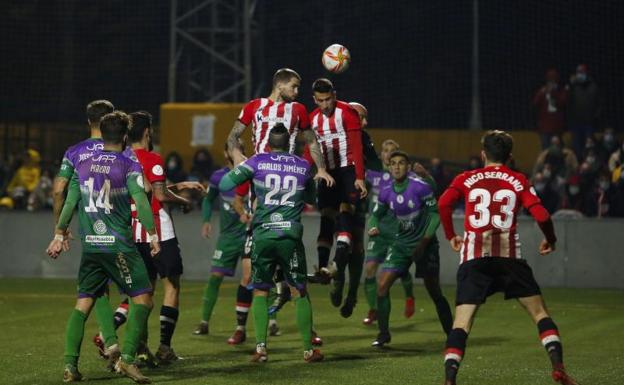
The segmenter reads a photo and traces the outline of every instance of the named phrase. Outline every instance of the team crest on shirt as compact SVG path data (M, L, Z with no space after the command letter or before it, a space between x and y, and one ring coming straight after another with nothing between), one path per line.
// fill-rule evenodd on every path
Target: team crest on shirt
M164 170L163 170L162 166L158 165L154 165L152 169L152 172L154 175L161 176L164 174Z
M96 234L101 235L106 233L107 231L107 227L105 223L101 220L99 219L95 221L95 222L93 225L93 229Z
M382 177L384 181L386 181L390 179L390 175L388 173L384 173Z
M279 222L283 221L283 217L282 214L278 213L272 213L270 217L271 222Z
M399 204L403 204L404 202L404 197L401 195L397 195L397 198L396 199Z

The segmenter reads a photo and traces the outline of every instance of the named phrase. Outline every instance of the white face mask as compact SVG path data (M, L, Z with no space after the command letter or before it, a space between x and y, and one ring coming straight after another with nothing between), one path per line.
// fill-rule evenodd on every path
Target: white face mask
M572 195L577 195L579 192L580 191L578 186L570 186L569 189L569 193Z
M599 184L600 189L603 191L604 191L608 190L610 186L610 182L606 181L601 181Z
M543 171L543 176L546 178L550 178L552 174L550 170L548 169L544 170Z

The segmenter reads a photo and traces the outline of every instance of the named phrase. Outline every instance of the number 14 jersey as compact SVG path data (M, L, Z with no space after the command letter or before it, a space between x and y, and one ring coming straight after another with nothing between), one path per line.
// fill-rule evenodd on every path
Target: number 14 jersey
M535 191L523 174L514 171L504 166L491 166L465 172L455 177L449 188L459 193L459 198L463 198L465 203L465 212L463 245L460 252L461 263L474 259L485 257L498 257L521 258L521 253L519 235L516 230L517 216L523 207L527 209L541 203Z

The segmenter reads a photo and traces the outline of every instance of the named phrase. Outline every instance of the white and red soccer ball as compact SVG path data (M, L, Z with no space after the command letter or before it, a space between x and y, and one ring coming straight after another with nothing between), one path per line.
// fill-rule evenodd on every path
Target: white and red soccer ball
M325 49L322 56L322 63L325 68L329 71L333 73L339 74L347 70L351 61L351 56L347 48L339 44L333 44Z

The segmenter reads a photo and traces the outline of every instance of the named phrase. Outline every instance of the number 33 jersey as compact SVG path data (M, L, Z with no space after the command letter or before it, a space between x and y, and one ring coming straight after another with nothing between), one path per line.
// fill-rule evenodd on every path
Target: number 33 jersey
M80 193L80 199L78 207L80 226L80 235L84 252L97 253L105 253L128 252L135 250L134 242L131 229L131 194L144 190L143 175L141 164L121 153L98 150L90 157L80 161L75 167L70 188L75 188L79 183Z
M484 257L498 257L521 258L521 253L519 235L516 230L517 216L523 207L527 209L541 203L535 191L523 174L514 171L504 166L490 166L484 168L468 171L457 176L448 188L457 190L465 202L465 212L463 245L460 254L462 263L474 259Z
M303 227L300 220L304 205L304 193L311 179L309 163L302 158L285 152L273 152L254 155L232 171L235 178L237 172L247 179L253 179L252 184L256 197L257 204L253 219L253 230L254 238L263 237L280 239L284 237L300 239L303 233Z

